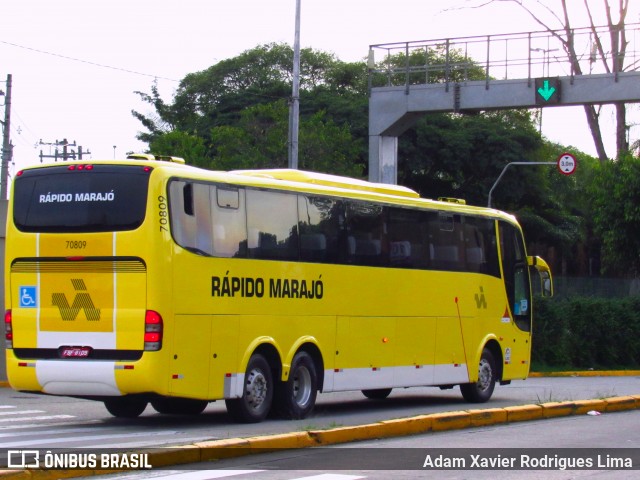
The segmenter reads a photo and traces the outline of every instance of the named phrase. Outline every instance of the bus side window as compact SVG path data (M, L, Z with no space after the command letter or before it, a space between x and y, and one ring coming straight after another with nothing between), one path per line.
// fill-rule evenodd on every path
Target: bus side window
M500 277L498 257L497 256L497 246L495 238L495 223L493 220L468 216L464 218L464 240L466 260L466 270L472 272L488 274L493 276Z
M200 255L212 255L212 240L211 212L209 201L210 188L208 184L186 182L175 180L169 184L169 193L171 229L174 240L184 248Z
M196 241L195 241L197 229L193 206L193 195L192 184L183 181L175 180L170 182L169 187L169 200L170 224L172 235L176 243L183 247L195 247ZM191 203L190 207L184 204L187 201Z
M341 217L344 217L342 203L331 198L298 195L298 210L300 241L300 261L309 262L339 263L338 251L342 227Z
M298 221L297 196L289 193L272 192L249 189L246 192L248 240L248 257L255 258L277 260L299 260L298 245Z
M389 207L388 210L388 234L390 258L390 265L395 268L426 268L428 263L425 246L424 230L423 213L417 210Z
M389 261L389 255L386 218L385 211L381 205L354 202L348 203L347 216L348 233L347 242L348 255L351 262L358 265L373 266L387 266Z
M212 187L211 200L211 209L213 217L212 231L213 239L213 255L219 257L229 257L242 258L246 257L247 235L246 222L245 193L244 189L218 186Z
M429 253L432 267L439 270L456 271L463 271L466 269L465 260L461 253L461 249L463 245L463 237L461 217L448 212L439 212L437 222L431 220L430 225L430 236Z

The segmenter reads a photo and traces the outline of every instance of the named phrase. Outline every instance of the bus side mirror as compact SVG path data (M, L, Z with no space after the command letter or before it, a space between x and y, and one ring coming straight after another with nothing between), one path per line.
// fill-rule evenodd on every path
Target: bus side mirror
M550 276L548 272L538 272L540 277L542 290L542 296L553 296L553 289L552 282Z
M527 262L530 268L532 283L534 283L536 293L540 293L542 296L549 297L553 296L553 285L551 271L547 263L542 258L535 256L527 256ZM534 278L538 277L539 282L534 282Z

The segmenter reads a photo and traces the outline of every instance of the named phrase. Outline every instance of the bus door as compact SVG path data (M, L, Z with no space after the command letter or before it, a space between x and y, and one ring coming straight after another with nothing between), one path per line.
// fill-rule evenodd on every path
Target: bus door
M531 346L532 304L528 261L526 255L522 233L512 225L501 221L499 227L500 248L502 257L502 265L504 282L508 304L505 308L505 315L510 315L513 327L512 337L509 341L508 352L502 352L505 360L505 369L514 368L524 363L528 368Z

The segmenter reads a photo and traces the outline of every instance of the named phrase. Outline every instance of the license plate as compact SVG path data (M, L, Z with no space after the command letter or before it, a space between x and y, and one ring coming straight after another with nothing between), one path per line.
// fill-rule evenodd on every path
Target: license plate
M61 356L64 358L88 358L91 351L91 347L62 347L61 352Z

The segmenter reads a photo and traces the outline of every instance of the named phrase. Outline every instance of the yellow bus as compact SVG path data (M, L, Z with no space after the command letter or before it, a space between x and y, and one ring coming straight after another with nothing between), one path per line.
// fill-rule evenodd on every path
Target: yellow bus
M521 229L513 216L491 209L469 206L458 200L425 200L411 189L298 170L208 171L185 165L181 158L134 155L119 161L72 162L27 168L18 173L12 187L7 225L5 273L6 287L5 341L9 384L16 390L99 400L116 417L138 417L149 404L162 414L200 414L211 401L224 399L230 416L240 422L259 422L272 412L287 418L304 418L312 412L318 392L361 390L367 398L384 399L394 389L418 386L459 387L469 402L486 402L497 384L527 377L530 363L532 315L532 277L551 291L551 275L543 259L527 256Z

